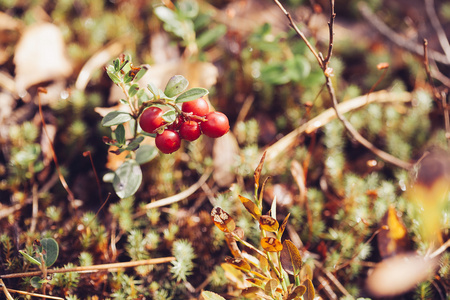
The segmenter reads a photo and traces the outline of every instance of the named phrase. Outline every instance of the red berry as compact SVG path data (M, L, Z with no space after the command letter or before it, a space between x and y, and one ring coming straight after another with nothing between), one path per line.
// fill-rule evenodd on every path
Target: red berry
M206 121L201 123L201 129L204 134L210 137L215 138L220 137L227 133L229 130L229 123L228 119L226 115L220 112L211 112L206 115Z
M160 108L156 107L150 107L145 110L144 111L140 117L139 123L142 130L149 133L153 133L154 131L165 123L162 117L163 113L163 112Z
M209 108L208 104L206 100L202 98L198 98L198 99L187 102L182 103L182 111L188 113L192 113L195 115L200 116L204 116L209 112Z
M157 135L155 139L155 143L158 149L162 152L166 154L169 154L174 152L180 148L181 143L181 139L178 133L177 132L172 130L167 129L162 133Z
M181 125L179 129L179 133L182 139L188 140L189 141L193 141L199 138L201 134L201 132L200 125L196 122L191 120L183 123Z

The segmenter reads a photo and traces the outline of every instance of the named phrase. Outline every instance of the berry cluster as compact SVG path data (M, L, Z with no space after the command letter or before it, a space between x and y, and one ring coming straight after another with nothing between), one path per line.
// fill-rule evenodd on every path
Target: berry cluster
M181 140L193 141L199 138L202 133L211 138L217 138L222 136L229 131L229 122L227 117L223 113L215 111L209 113L209 107L207 101L202 98L183 103L181 109L180 113L174 122L170 123L166 123L163 117L163 110L155 105L148 108L140 115L139 123L143 131L150 133L157 133L155 140L155 144L160 151L166 154L172 153L179 149L181 144Z

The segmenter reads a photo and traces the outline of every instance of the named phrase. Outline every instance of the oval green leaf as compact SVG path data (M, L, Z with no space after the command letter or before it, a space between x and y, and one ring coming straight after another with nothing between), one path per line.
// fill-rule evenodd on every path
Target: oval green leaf
M102 126L108 127L121 124L126 122L132 119L132 117L129 113L117 111L115 111L108 113L102 120Z
M164 93L167 97L173 97L181 93L186 89L189 84L188 80L181 75L175 75L170 79L165 88Z
M175 121L177 117L178 114L177 113L175 110L168 110L170 111L166 111L162 116L163 120L168 123L171 123Z
M136 154L136 162L140 165L144 164L150 161L156 157L158 153L157 149L155 146L149 145L142 145L137 149Z
M22 250L19 250L19 254L20 253L30 262L39 266L41 266L41 263L37 260Z
M40 289L42 286L42 279L40 277L36 276L35 276L31 278L30 282L31 286L35 288L36 289Z
M114 132L115 134L115 138L117 141L119 145L124 145L126 141L125 133L125 129L123 125L124 124L119 124Z
M142 181L142 172L140 167L135 160L130 159L126 161L116 170L113 182L113 186L116 193L120 198L126 198L131 196L135 194L139 187Z
M59 247L57 242L52 238L45 238L40 240L41 246L39 246L39 250L43 253L43 257L46 265L48 267L52 266L56 261L58 257L59 253Z
M178 96L176 100L176 103L180 103L187 102L194 100L195 100L208 94L210 92L206 89L202 88L192 88Z
M130 98L131 97L132 97L136 95L139 90L139 86L138 84L135 84L131 85L128 92Z

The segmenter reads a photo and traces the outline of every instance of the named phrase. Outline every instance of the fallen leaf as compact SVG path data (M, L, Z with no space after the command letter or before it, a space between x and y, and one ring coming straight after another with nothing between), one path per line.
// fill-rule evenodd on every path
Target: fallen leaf
M430 259L410 253L399 255L386 259L379 263L369 275L367 281L367 287L371 294L376 297L383 297L399 295L408 291L415 287L419 283L428 279L433 274L435 269L438 265L438 261Z
M14 61L15 65L16 77L15 76L17 90L20 95L26 95L26 89L33 85L47 81L68 77L72 72L72 66L66 55L66 50L62 34L57 26L49 23L42 23L28 27L23 34L19 41L15 51Z
M399 216L397 211L394 206L390 206L381 221L381 225L385 226L389 229L380 231L377 237L378 241L378 247L381 257L384 258L397 254L405 252L409 249L409 240L407 234L407 230L404 224Z

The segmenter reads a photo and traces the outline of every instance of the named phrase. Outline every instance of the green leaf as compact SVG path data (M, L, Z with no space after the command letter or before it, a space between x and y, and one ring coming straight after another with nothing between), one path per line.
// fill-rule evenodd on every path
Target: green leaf
M199 49L201 49L213 44L219 39L226 34L227 30L227 29L226 25L221 24L209 30L207 30L196 39L196 42Z
M153 83L149 83L147 86L148 90L152 93L154 97L157 97L160 93L159 94L159 90Z
M39 266L41 266L41 262L40 262L22 250L19 250L19 254L20 253L30 262Z
M117 75L113 73L107 72L108 75L113 82L113 83L117 84L121 82L121 80Z
M130 151L134 151L138 149L140 147L140 143L144 140L144 136L139 136L133 140L125 149Z
M139 187L142 181L142 172L140 167L135 160L130 159L126 161L116 170L113 182L113 186L116 193L121 199L126 198L131 196L135 194Z
M176 103L180 103L187 102L194 100L195 100L208 94L209 92L207 89L203 88L192 88L178 96L176 100Z
M157 149L155 146L149 145L143 145L137 149L136 154L136 162L141 165L150 161L156 157L158 153Z
M142 66L141 68L136 75L134 79L136 81L140 80L146 73L148 70L146 66Z
M184 77L181 75L175 75L170 79L165 88L164 93L167 97L173 97L179 94L185 90L189 84L188 80Z
M125 144L126 140L125 135L125 129L123 125L124 124L119 124L114 132L115 134L115 138L120 145L121 145Z
M35 288L36 289L40 289L42 286L42 282L43 284L42 278L38 277L39 276L35 276L31 278L30 282L31 286Z
M172 32L179 37L183 39L188 31L193 31L193 22L187 22L190 20L186 20L183 22L181 22L178 16L175 12L168 8L164 6L159 6L155 8L154 12L158 18L164 22L164 30ZM192 25L189 26L189 23L192 23Z
M134 85L130 86L129 91L128 90L129 97L132 97L136 95L139 90L139 85L137 84L132 84Z
M298 55L293 58L287 61L286 63L287 69L287 73L292 81L297 82L305 78L309 75L311 70L311 66L308 60L303 56Z
M48 267L52 266L56 261L58 257L59 253L59 247L57 242L52 238L45 238L40 240L40 244L42 245L38 247L38 248L41 253L43 253L43 257L46 265Z
M117 111L115 111L108 113L102 120L102 126L108 127L121 124L126 122L132 119L132 117L129 113Z
M114 67L114 71L117 72L120 70L120 61L119 59L115 59L113 62Z
M202 291L201 294L204 300L226 300L226 299L219 295L213 292L207 291Z
M177 117L178 114L177 113L175 110L167 110L162 116L163 120L168 123L171 123L175 121Z

